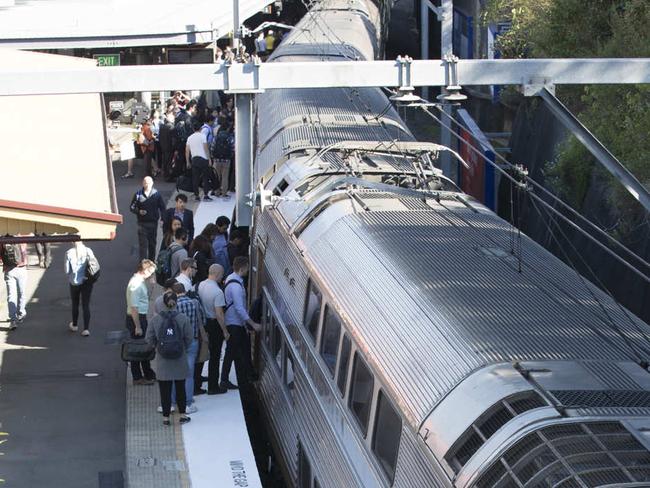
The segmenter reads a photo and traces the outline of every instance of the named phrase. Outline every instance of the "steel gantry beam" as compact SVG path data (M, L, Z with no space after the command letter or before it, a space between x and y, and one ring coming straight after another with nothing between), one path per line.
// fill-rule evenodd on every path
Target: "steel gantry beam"
M553 115L580 141L602 166L606 168L647 211L650 211L650 192L636 178L572 113L546 88L542 88L537 94L544 102Z
M0 67L0 95L26 95L49 94L129 92L176 90L180 85L189 90L225 90L254 93L261 90L287 88L380 87L399 86L401 64L396 61L344 61L336 62L248 63L147 66L94 67L67 69L13 69L9 66ZM637 84L650 83L650 58L618 59L541 59L493 60L459 60L457 64L458 83L465 86L480 85L528 85L542 81L556 85L569 84ZM447 83L445 62L438 60L415 60L410 63L412 86L432 86L445 87Z

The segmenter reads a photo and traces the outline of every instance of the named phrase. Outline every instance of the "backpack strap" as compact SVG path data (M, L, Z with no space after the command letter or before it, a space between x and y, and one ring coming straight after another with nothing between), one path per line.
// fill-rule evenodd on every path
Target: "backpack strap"
M225 299L225 293L227 288L230 284L235 283L239 284L243 289L243 284L237 280L231 280L227 282L226 282L224 286L224 301ZM224 309L224 313L235 303L233 302L232 302L229 304L226 303L226 307Z

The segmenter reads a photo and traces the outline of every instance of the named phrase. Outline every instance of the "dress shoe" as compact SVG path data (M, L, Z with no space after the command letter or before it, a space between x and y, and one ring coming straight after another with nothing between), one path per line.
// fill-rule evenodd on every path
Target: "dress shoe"
M215 389L208 389L207 394L207 395L211 395L224 394L228 392L227 388L218 387Z
M226 382L221 382L219 386L223 389L233 390L237 390L239 386L235 385L229 381L224 381Z

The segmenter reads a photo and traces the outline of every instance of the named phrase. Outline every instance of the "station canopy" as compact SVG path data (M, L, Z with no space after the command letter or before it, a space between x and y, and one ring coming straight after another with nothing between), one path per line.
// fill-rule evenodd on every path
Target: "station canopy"
M152 2L139 2L131 0L0 0L0 46L25 49L114 48L144 46L186 45L208 43L225 36L233 30L233 0L159 0ZM239 18L241 23L273 2L273 0L239 0Z
M68 95L1 96L2 112L0 127L3 143L0 153L0 241L15 236L43 236L52 241L74 239L77 235L83 239L113 239L117 225L123 221L117 210L113 175L108 153L102 96L98 94L72 94ZM23 70L34 70L36 76L47 77L48 70L83 65L95 65L94 60L5 49L0 49L0 65Z

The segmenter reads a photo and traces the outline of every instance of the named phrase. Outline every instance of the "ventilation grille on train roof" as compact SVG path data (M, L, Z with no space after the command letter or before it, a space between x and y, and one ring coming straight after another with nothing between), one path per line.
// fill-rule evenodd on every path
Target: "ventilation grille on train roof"
M550 392L558 401L562 405L566 407L577 408L590 408L609 407L632 408L650 408L650 392L641 390L567 390L565 391L552 391Z
M456 473L463 467L485 442L503 426L516 416L533 409L546 406L546 402L534 391L529 391L509 396L491 407L468 428L445 456L446 460Z
M592 488L607 485L650 481L650 454L620 422L594 422L553 425L527 435L508 449L502 457L485 472L473 486L477 488L545 487L552 488Z

